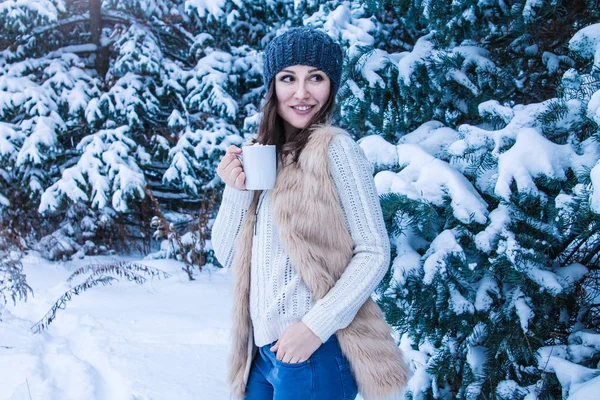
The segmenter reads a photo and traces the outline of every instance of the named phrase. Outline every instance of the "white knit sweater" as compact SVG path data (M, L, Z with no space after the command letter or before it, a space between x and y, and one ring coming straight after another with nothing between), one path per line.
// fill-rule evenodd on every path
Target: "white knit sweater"
M386 273L390 259L390 245L373 179L373 171L361 148L349 136L337 135L330 144L329 155L332 176L339 196L347 227L354 242L353 258L338 281L325 297L314 303L309 289L294 270L286 251L279 239L270 204L270 190L264 191L259 199L256 232L253 242L251 266L250 310L254 331L254 340L257 347L276 341L290 325L302 320L324 343L334 332L349 325L361 306L371 294ZM212 229L212 245L217 259L225 267L231 267L234 251L233 244L253 197L253 191L240 191L226 186L221 205Z

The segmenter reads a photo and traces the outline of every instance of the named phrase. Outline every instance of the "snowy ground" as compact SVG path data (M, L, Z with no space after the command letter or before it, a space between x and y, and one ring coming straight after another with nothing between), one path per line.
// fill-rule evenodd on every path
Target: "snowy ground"
M229 315L231 305L230 272L218 269L204 270L194 282L189 282L179 263L168 260L141 261L146 264L170 273L172 277L162 280L156 279L140 286L122 279L111 286L95 287L72 299L45 332L33 334L30 328L69 287L65 280L76 268L89 263L104 263L116 260L109 258L93 258L63 263L49 263L36 255L29 255L24 261L24 269L35 296L15 307L11 303L3 313L3 321L0 325L0 400L88 400L204 399L211 400L230 399L226 381L226 362L230 328Z
M24 259L24 269L35 296L15 306L11 304L4 310L0 324L0 400L226 400L230 399L226 378L226 365L230 330L231 288L231 271L208 267L191 283L181 268L182 264L171 260L147 260L129 259L160 269L171 274L169 279L153 279L141 286L123 279L111 286L95 287L72 299L45 332L33 334L30 327L44 316L54 302L70 287L66 280L71 273L83 265L123 261L108 257L89 258L63 263L49 263L34 253ZM600 388L600 376L588 375L564 367L562 379L571 389L569 400L594 400ZM417 373L408 385L417 384Z

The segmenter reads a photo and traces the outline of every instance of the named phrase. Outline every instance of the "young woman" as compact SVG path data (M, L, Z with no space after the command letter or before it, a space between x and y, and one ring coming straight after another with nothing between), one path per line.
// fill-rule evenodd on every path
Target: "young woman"
M264 50L264 80L267 90L262 119L255 142L276 145L278 157L277 179L274 189L263 191L246 191L243 167L237 156L243 150L231 145L216 171L226 184L221 205L212 230L212 242L216 257L222 265L232 267L234 276L233 343L229 361L231 391L234 396L251 400L353 400L359 391L366 400L388 397L399 393L406 382L406 367L379 308L370 296L386 272L390 261L390 246L372 176L372 168L361 149L344 130L327 125L334 106L335 95L340 83L343 56L341 48L323 32L305 27L290 30L272 40Z

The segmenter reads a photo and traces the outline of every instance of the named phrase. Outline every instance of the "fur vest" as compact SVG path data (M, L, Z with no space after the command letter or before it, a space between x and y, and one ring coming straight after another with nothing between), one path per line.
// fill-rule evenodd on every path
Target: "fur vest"
M330 142L336 134L348 134L340 129L329 126L321 126L314 130L296 165L286 161L277 173L276 183L271 194L271 204L281 241L289 255L292 264L311 291L314 301L324 297L340 277L353 256L353 242L347 228L334 183L330 175L328 152ZM400 350L391 336L391 328L386 322L378 305L369 297L349 326L336 332L342 351L349 361L361 394L365 400L380 399L395 395L403 389L407 379L407 369ZM232 345L229 362L229 379L232 395L243 399L252 360L257 349L253 342L253 330L249 308L251 252L257 205L260 192L256 191L235 243L234 259L232 263L234 291Z

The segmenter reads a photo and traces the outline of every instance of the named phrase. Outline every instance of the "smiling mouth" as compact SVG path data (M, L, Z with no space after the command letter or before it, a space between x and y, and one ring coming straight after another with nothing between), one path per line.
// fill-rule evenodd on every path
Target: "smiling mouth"
M300 111L306 111L314 107L314 105L303 105L301 106L292 106L293 109Z

